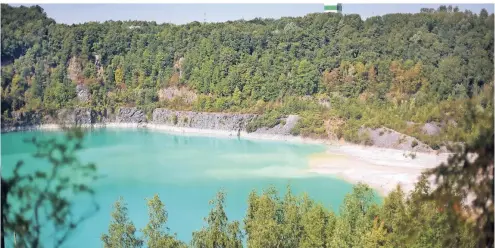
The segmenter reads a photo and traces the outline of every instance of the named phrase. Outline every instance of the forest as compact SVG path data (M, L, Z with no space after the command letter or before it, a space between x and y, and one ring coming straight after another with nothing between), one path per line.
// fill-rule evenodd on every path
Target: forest
M321 138L332 136L354 142L364 141L357 132L360 127L387 127L419 139L436 149L447 141L466 142L476 137L476 131L464 121L467 104L476 104L479 113L493 112L493 98L488 94L493 88L494 16L483 9L480 13L460 12L457 7L442 6L437 9L422 9L418 14L390 14L363 19L358 15L315 13L300 17L292 17L230 21L222 23L204 23L194 22L184 25L137 21L107 21L103 23L91 22L74 25L59 24L47 16L41 7L14 7L2 4L1 60L2 64L1 98L2 120L8 120L15 112L36 111L48 111L62 108L89 107L97 111L106 110L113 111L123 106L137 106L150 114L154 108L163 107L174 109L202 111L256 113L262 115L250 129L265 125L277 125L282 115L297 114L302 117L292 134ZM192 100L181 97L165 100L160 93L166 88L177 88L194 94ZM414 123L421 125L432 122L442 125L442 132L435 136L424 135ZM77 98L76 87L86 88L90 94L86 102Z

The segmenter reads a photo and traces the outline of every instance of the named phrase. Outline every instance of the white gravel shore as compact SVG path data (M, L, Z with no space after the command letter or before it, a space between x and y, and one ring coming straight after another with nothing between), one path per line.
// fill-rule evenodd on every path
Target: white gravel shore
M440 154L416 153L414 159L408 156L403 151L391 149L385 149L370 147L346 146L329 146L325 154L317 154L311 157L309 163L310 171L323 174L330 174L353 183L362 182L371 186L384 196L396 188L397 184L400 184L405 192L411 191L423 171L434 167L447 160L449 154Z

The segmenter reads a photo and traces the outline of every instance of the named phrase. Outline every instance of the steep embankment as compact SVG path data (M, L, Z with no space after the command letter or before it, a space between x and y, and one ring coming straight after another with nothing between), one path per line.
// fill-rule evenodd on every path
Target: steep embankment
M285 117L275 126L270 128L264 127L257 128L254 132L247 132L247 127L250 122L255 120L258 116L253 114L196 112L188 111L177 111L160 108L154 109L150 118L140 109L132 107L120 108L114 112L108 111L99 112L86 108L62 109L52 113L33 112L15 113L11 119L2 122L2 132L36 129L44 125L80 125L88 127L96 127L107 126L155 128L170 131L217 134L221 133L246 137L285 140L301 139L302 138L293 136L289 133L295 126L299 120L299 115L290 115ZM432 152L433 150L425 144L415 138L402 134L390 129L363 129L359 132L366 133L370 136L372 146L383 148L389 148L415 152ZM337 142L334 140L312 140L320 143Z

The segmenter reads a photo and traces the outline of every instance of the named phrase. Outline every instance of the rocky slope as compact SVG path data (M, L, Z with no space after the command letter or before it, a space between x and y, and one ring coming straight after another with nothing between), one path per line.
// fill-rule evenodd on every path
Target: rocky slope
M176 111L158 108L153 111L151 124L164 124L173 126L203 129L225 130L230 131L245 131L247 123L257 116L256 115L250 114L222 113L195 112L189 111Z
M298 115L289 115L288 117L284 119L281 123L272 128L260 127L262 128L257 129L254 133L260 134L283 135L291 135L290 131L294 128L300 118Z
M376 147L386 148L390 148L408 151L419 152L432 152L433 150L427 145L415 138L410 136L405 135L394 130L382 127L382 128L373 129L369 128L361 128L358 134L367 136L371 144Z

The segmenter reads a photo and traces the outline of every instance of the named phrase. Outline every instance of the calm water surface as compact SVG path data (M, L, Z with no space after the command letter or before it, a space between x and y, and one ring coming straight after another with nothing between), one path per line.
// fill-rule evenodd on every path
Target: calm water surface
M98 173L103 176L94 186L97 201L100 207L99 212L81 225L67 243L67 247L102 247L99 236L107 231L113 204L119 196L123 196L128 205L129 215L137 228L143 228L148 220L145 198L152 197L156 192L165 203L169 217L168 226L181 240L189 242L193 231L198 230L204 225L203 218L207 216L209 209L208 201L214 197L217 191L223 188L227 192L226 211L229 219L242 220L246 212L248 194L253 189L260 190L272 185L282 192L289 181L296 194L307 192L312 198L337 211L346 193L351 191L352 185L340 180L307 172L308 156L325 151L323 146L295 144L267 141L256 141L233 138L217 138L173 135L164 133L141 130L102 129L87 133L84 144L85 148L80 154L80 160L97 163ZM35 168L48 163L31 158L35 149L33 145L24 143L23 139L33 137L51 137L62 134L58 132L37 132L2 133L1 162L3 174L8 175L18 160L24 160L27 167ZM76 206L85 206L85 199L75 199Z

